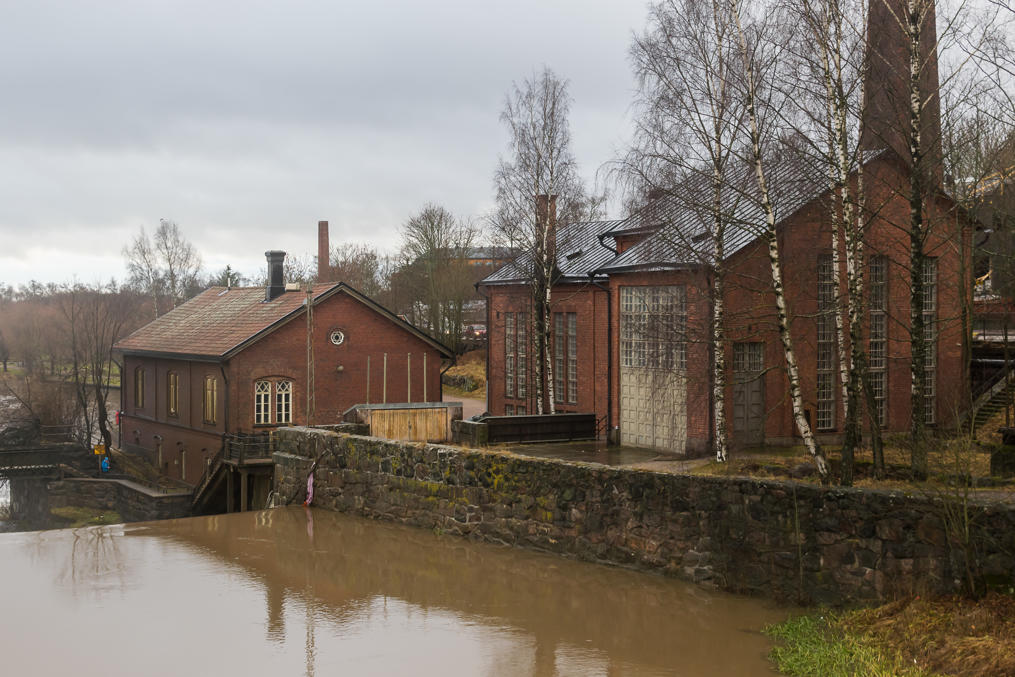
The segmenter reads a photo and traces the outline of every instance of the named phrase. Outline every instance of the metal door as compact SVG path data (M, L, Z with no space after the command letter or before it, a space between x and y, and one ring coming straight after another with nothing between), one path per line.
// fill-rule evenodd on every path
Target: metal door
M764 443L764 418L763 344L759 342L734 343L733 360L734 365L733 374L734 379L733 394L733 424L734 442L739 445L756 445Z

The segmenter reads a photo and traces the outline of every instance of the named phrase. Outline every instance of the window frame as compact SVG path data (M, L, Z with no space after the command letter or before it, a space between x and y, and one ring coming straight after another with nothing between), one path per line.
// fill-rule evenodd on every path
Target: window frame
M284 377L263 377L253 380L253 426L258 427L285 425L291 425L294 419L295 383L292 378Z
M170 370L166 374L167 384L167 416L175 418L179 417L179 376L178 372Z
M202 403L203 407L203 422L208 425L217 425L217 386L218 378L213 374L205 374L204 378Z
M133 399L135 409L144 409L145 405L145 382L146 378L145 374L146 370L143 365L138 365L134 371L134 388Z
M837 287L837 277L832 254L823 253L818 255L816 269L816 289L817 311L815 322L815 369L816 373L815 386L815 428L820 431L836 431L837 390L836 385L837 362L838 356L835 320Z

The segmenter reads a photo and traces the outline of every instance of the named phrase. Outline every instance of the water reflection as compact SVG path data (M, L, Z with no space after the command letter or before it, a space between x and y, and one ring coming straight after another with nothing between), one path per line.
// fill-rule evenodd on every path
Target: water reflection
M12 668L22 662L31 674L57 672L32 664L32 637L67 637L81 652L74 661L48 666L77 674L83 658L95 674L278 674L559 675L730 675L770 674L763 657L768 645L756 629L787 614L752 600L714 594L661 577L434 535L427 531L297 508L187 519L124 528L0 536L0 580L24 582L13 593L14 601L35 606L26 619L24 656L15 651ZM103 628L101 643L88 644L92 628ZM37 615L37 636L28 631Z

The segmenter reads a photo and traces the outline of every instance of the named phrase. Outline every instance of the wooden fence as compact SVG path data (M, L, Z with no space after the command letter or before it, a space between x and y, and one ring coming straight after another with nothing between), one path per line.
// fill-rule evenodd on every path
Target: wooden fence
M444 442L451 439L451 421L462 418L461 402L433 402L431 403L416 403L365 405L356 405L345 412L344 419L348 422L369 424L369 435L396 440L430 442Z

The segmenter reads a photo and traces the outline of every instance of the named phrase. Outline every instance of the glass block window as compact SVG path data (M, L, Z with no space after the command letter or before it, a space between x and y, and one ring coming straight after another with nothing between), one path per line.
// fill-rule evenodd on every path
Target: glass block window
M527 323L527 314L518 312L516 325L517 325L516 341L517 351L517 371L516 378L518 399L525 399L527 395L527 348L528 344Z
M577 404L577 313L568 313L567 324L567 343L568 347L567 356L567 371L568 393L567 402L571 404Z
M512 399L524 399L527 394L527 349L529 338L527 334L527 314L523 312L506 312L505 317L505 397Z
M887 382L887 258L883 255L873 255L869 261L868 281L869 295L869 337L868 344L870 384L873 392L875 407L874 415L879 425L884 426L887 419L886 400Z
M686 330L687 316L685 287L681 285L635 287L627 286L621 288L621 365L625 367L639 367L663 370L686 370Z
M925 423L933 425L936 421L936 364L937 342L936 312L937 304L937 259L928 257L923 259L923 312L925 355L924 411Z
M577 313L554 313L554 396L555 402L573 404L577 403Z
M837 359L835 317L836 279L831 256L824 254L818 257L817 272L816 363L816 399L817 409L816 422L818 430L833 430L835 426L835 379Z
M505 313L505 395L510 398L515 397L515 376L516 372L515 359L515 313Z

